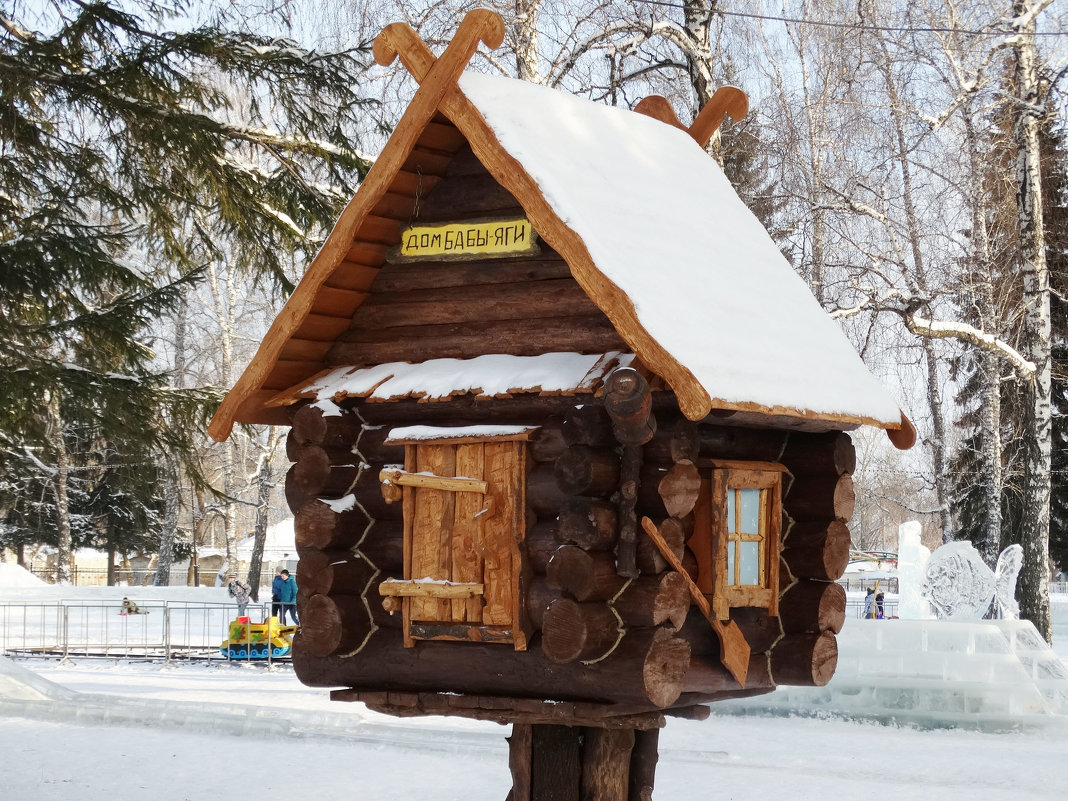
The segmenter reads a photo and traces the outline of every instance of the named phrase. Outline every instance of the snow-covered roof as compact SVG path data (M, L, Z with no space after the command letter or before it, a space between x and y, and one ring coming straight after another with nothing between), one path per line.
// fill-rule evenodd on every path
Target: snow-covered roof
M752 212L745 206L717 164L686 132L636 112L601 105L536 84L467 72L460 80L460 88L484 117L503 148L529 173L560 220L583 240L598 271L630 299L639 325L695 378L716 406L745 404L863 418L891 425L900 424L900 408L866 367L837 324L824 311Z
M333 396L339 382L349 384L344 394L393 400L402 397L443 397L495 385L544 389L541 378L514 378L518 357L510 357L501 374L443 380L437 360L408 368L392 364L348 369L323 379L328 339L343 334L389 252L381 237L386 194L396 195L406 159L435 118L447 117L492 177L518 201L541 238L565 260L574 278L645 367L667 382L687 417L696 420L717 409L829 422L840 427L872 424L889 429L910 428L893 399L866 367L838 325L830 319L712 159L685 130L637 112L596 104L544 86L468 72L443 93L422 86L399 125L245 372L212 421L211 436L225 439L234 421L287 423L282 406L297 401L314 378L317 398ZM426 78L434 57L427 51L408 54L415 78ZM462 372L485 365L472 358L452 366ZM552 376L557 386L581 383Z

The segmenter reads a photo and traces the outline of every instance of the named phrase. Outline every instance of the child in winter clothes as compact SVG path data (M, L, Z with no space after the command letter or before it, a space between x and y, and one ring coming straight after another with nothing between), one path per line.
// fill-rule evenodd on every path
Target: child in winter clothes
M148 610L141 610L135 602L131 601L126 597L124 597L122 603L122 608L119 615L129 615L148 614Z
M235 599L237 605L239 618L245 616L247 607L250 599L250 586L239 580L235 574L228 575L228 592L230 596Z

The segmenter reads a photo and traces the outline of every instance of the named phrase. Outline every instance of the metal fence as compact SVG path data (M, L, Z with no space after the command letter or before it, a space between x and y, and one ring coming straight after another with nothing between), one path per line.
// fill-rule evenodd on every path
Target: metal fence
M13 657L101 657L139 659L169 662L178 659L228 661L229 657L220 652L220 645L227 639L235 611L232 603L206 603L137 599L138 608L145 614L122 615L115 602L106 603L72 600L41 602L0 602L0 654ZM250 604L245 613L253 620L266 620L272 604L268 603ZM270 655L264 662L289 659Z

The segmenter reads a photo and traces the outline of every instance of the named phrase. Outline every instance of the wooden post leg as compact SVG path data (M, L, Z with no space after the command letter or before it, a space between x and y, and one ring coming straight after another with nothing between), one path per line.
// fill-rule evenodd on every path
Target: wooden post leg
M507 797L507 801L531 801L531 766L532 744L532 726L528 724L512 723L512 736L506 739L509 745L509 766L513 782L513 786Z
M546 724L533 724L532 728L531 781L531 801L580 801L581 759L581 728Z
M634 745L631 755L628 801L651 801L654 782L655 771L658 760L658 749L659 729L636 731Z
M635 731L630 729L585 728L583 741L581 801L628 801L628 788L632 750L635 743Z
M658 757L658 730L612 729L541 724L514 724L509 742L509 765L514 784L505 801L651 801L654 775Z

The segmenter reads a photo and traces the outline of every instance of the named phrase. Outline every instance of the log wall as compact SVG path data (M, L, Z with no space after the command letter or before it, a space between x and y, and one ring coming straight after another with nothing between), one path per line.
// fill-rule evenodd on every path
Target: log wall
M294 661L303 682L393 693L445 691L496 697L542 697L561 701L604 704L636 712L692 706L706 701L771 690L777 683L821 684L831 677L836 657L834 638L844 619L844 595L835 583L848 557L848 516L852 447L846 434L803 434L696 424L661 413L654 434L641 447L618 443L604 406L586 403L566 414L547 417L529 445L527 532L523 543L525 612L533 631L527 653L492 643L423 642L404 648L398 614L390 616L376 588L385 577L400 577L404 554L400 504L384 502L377 476L382 467L403 461L403 449L382 442L390 426L427 420L424 406L408 406L419 418L399 419L392 404L363 404L339 417L324 417L310 405L297 410L289 450L296 460L286 494L293 500L304 602ZM697 564L685 543L692 534L700 463L705 459L740 459L750 453L796 471L784 475L780 617L759 609L733 609L731 617L745 635L753 654L746 688L740 688L719 662L719 643L707 622L692 607L683 577L673 572L642 530L636 534L637 578L622 575L618 559L624 448L637 448L640 479L632 500L638 515L650 515L684 566ZM508 401L495 401L490 417L506 421ZM349 449L342 440L356 434ZM531 424L529 415L512 422Z

